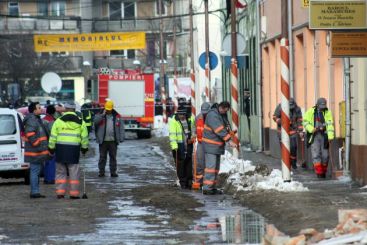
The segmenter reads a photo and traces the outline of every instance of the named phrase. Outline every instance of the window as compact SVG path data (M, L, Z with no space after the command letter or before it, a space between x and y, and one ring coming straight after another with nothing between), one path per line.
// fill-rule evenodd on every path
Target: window
M161 6L162 11L162 15L167 15L167 11L166 7L164 3L164 0L162 0L161 3L162 3ZM160 12L159 3L161 1L157 0L156 0L156 14L157 16L160 15Z
M130 19L131 19L135 17L135 2L128 2L114 1L109 3L109 12L110 20Z
M109 14L110 20L120 20L122 16L121 11L121 5L122 5L120 1L109 2Z
M19 16L19 3L17 2L10 2L8 3L8 7L9 15L12 16Z
M135 57L135 50L133 49L129 50L111 50L110 53L111 56L117 56L124 57L130 59L134 59Z
M10 115L0 115L0 125L2 125L0 128L0 135L11 135L16 133L16 125L14 116Z
M130 59L134 59L135 57L135 50L131 49L132 50L127 50L127 58Z
M135 2L125 2L121 4L124 6L121 8L125 10L122 13L122 18L129 19L131 19L135 17Z
M51 4L51 12L52 16L65 16L65 1L53 1Z
M45 0L40 0L37 4L38 12L38 16L48 16L48 2Z

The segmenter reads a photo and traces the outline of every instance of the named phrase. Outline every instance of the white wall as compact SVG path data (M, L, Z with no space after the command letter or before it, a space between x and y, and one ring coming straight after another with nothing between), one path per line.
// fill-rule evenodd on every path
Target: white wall
M196 94L196 99L197 103L196 108L200 108L200 105L203 103L201 95L205 92L205 71L199 66L198 59L201 53L205 52L205 18L204 14L202 15L194 15L194 29L196 29L194 36L194 43L198 46L194 48L196 52L194 55L195 59L194 61L196 74L196 83L197 87ZM216 80L221 82L221 63L220 54L222 43L222 38L221 27L224 25L218 17L209 13L209 50L217 55L218 59L218 65L215 69L211 71L211 86L214 87ZM204 12L204 4L202 0L193 0L194 13L199 12ZM221 8L221 1L209 1L209 11L217 10ZM221 16L220 12L215 14ZM216 86L222 87L221 84Z

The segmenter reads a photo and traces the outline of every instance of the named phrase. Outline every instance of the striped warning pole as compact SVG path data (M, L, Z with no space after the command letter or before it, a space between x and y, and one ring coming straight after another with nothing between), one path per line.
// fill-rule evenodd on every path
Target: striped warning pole
M291 182L290 170L291 166L290 159L290 139L289 135L290 129L290 119L289 100L290 96L289 83L289 43L286 38L282 38L281 41L280 54L281 52L281 122L282 126L281 131L281 145L282 167L282 174L284 182Z
M232 131L237 132L238 127L239 123L238 106L238 77L237 54L237 42L236 19L236 14L235 1L232 1L231 8L231 50L231 54L232 52L231 59L231 92L232 126ZM233 157L238 158L239 154L239 142L238 138L236 134L232 134L232 141L237 144L237 148L233 148Z
M191 99L192 111L192 115L196 116L196 101L195 84L195 74L193 69L190 70L191 86Z
M195 79L194 60L194 51L193 32L193 13L192 0L189 0L189 10L190 16L189 20L190 30L190 48L191 46L190 53L190 64L191 70L190 68L191 87L191 101L192 111L192 115L196 116L196 102L195 83Z
M238 108L238 73L237 60L234 58L232 58L231 63L231 99L232 119L232 131L237 132L239 123ZM233 148L233 157L238 158L239 154L239 148L237 147L238 148ZM232 136L232 140L238 145L239 141L237 135L235 134L233 135Z

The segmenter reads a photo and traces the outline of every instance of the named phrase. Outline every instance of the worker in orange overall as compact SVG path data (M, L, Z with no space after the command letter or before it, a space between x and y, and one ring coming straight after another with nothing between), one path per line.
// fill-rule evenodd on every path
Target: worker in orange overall
M193 158L193 180L192 189L199 189L202 187L203 181L203 177L205 164L204 151L202 143L202 141L204 130L205 120L206 116L209 111L211 106L209 102L204 102L201 106L201 111L199 115L195 117L195 123L193 126L193 133L196 137L197 142L194 147Z

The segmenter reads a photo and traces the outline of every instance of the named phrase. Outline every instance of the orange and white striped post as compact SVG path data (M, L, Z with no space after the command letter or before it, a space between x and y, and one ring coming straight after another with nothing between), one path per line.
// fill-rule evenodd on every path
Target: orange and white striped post
M196 100L195 83L195 79L194 60L194 51L193 32L193 13L192 0L189 0L189 10L190 16L189 20L190 30L190 48L191 46L190 53L190 67L191 67L190 71L191 85L191 101L192 111L192 115L196 116Z
M231 94L232 124L232 131L237 132L238 130L239 121L238 110L238 73L237 60L234 58L232 58L231 63ZM236 147L237 148L233 148L233 157L238 158L239 154L239 147ZM236 134L232 135L232 139L237 145L238 146L239 142L238 138Z
M281 41L280 53L281 55L281 126L282 124L281 133L281 145L282 167L282 174L284 182L290 182L291 180L290 171L291 167L290 158L290 139L289 135L290 129L290 117L289 100L290 96L289 81L289 43L286 38L282 38Z
M196 116L196 101L195 84L195 74L193 69L190 70L191 86L191 97L192 111L192 115Z
M237 42L236 19L236 14L235 1L232 1L231 8L231 43L232 47L231 54L232 52L231 59L231 92L232 126L232 131L237 132L239 124L238 103L238 77L237 54ZM239 156L239 140L237 134L232 134L232 141L238 146L235 148L233 148L233 157L238 158Z

